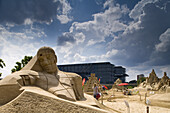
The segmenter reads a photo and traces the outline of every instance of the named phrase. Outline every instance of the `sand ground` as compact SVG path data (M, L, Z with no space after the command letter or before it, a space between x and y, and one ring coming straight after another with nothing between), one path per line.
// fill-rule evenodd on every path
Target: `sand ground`
M103 98L104 99L103 102L104 105L120 113L128 113L128 108L125 103L125 101L127 101L129 105L130 111L130 113L146 113L147 107L146 109L147 105L145 103L145 93L147 92L140 92L141 96L141 100L139 95L132 95L126 96L128 95L123 95L122 92L119 92L111 90L106 92L108 93L108 95L104 95ZM170 105L169 108L168 108L157 106L151 106L150 104L149 109L149 113L170 113ZM115 95L113 96L112 96L111 101L106 100L112 95ZM148 95L146 99L150 97L151 96L153 95ZM102 102L101 100L100 100L99 101L101 104ZM169 95L170 97L170 94L168 94ZM168 98L170 99L169 96Z
M102 103L101 97L99 101L94 101L94 99L92 96L86 95L87 101L72 102L62 99L61 99L50 93L40 89L39 88L27 87L24 93L23 93L18 97L12 101L7 104L0 107L0 113L31 113L29 112L38 113L53 113L51 112L60 113L89 113L97 113L101 112L102 113L106 112L105 109L106 110L112 113L146 113L146 109L147 105L145 103L145 91L141 91L140 93L141 95L141 99L138 94L128 95L123 95L123 93L112 90L106 91L108 95L105 94L103 97L103 104L99 104ZM168 104L169 106L164 107L160 107L159 104L149 106L149 113L170 113L170 97L170 93L166 93L164 94L148 94L147 98L149 99L153 99L151 102L152 104L154 100L159 100L156 102ZM96 107L87 107L86 108L87 104L92 106L97 105L104 110L102 110L95 106ZM125 101L129 104L129 110L127 106L126 107ZM110 101L106 100L110 97L111 97ZM130 112L127 111L130 110ZM112 97L110 96L113 95ZM152 97L154 98L149 98Z

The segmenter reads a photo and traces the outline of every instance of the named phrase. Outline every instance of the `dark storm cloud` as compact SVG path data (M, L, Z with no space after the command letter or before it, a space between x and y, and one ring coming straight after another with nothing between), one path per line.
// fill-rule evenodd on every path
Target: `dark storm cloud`
M151 56L151 60L152 61L148 62L148 64L157 65L169 65L170 63L170 56L169 58L170 54L170 27L168 30L161 35L159 39L160 39L161 42L160 43L156 45L156 51L153 52Z
M118 56L113 56L115 60L115 58L119 59L118 55L123 55L124 57L119 63L126 65L132 66L145 64L150 65L166 65L170 64L170 55L170 51L169 47L170 43L165 47L167 47L166 51L156 51L156 44L157 46L161 42L160 38L161 34L165 33L170 26L170 2L165 1L163 0L164 1L154 3L150 3L144 6L143 11L144 9L144 15L140 18L141 23L139 25L140 29L136 30L130 31L126 34L125 34L119 37L122 37L118 39L114 41L113 40L112 47L121 51L121 52L116 55Z
M67 32L68 33L64 33L61 37L60 35L57 39L57 44L58 46L62 46L66 45L67 42L71 43L75 43L76 41L72 34L71 34Z
M6 23L23 24L25 20L26 19L28 18L32 20L32 21L43 22L51 22L52 18L56 16L57 6L58 8L59 2L55 2L54 4L53 0L0 0L0 23L4 22Z

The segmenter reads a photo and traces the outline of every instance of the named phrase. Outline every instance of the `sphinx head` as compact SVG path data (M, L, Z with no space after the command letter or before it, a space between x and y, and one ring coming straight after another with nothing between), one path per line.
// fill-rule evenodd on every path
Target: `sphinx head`
M57 58L53 49L49 47L43 47L39 49L37 53L37 55L40 65L42 68L42 69L48 73L53 73L57 72L57 68L56 64L57 62Z

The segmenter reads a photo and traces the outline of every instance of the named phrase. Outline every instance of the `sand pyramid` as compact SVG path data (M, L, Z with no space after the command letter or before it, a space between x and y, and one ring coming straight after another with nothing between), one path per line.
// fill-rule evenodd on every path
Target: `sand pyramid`
M90 75L89 79L84 86L84 92L93 92L93 88L92 88L94 83L97 83L99 86L100 82L99 82L97 77L95 77L95 73L91 73L91 77Z
M147 83L151 84L150 85L154 83L158 83L159 81L159 79L156 74L153 68L152 71L149 75L149 77L147 81Z

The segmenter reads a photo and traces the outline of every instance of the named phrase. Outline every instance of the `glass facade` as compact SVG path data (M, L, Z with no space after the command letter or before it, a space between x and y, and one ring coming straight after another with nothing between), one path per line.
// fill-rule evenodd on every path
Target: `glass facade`
M100 78L100 82L103 84L113 84L117 79L118 78L119 78L123 81L121 82L125 82L125 77L129 75L125 74L125 68L124 68L121 66L119 66L117 67L109 62L100 62L98 63L92 63L76 64L60 65L58 65L58 68L62 71L68 72L72 72L76 73L80 75L87 80L91 73L95 73L95 76L99 78L98 79Z

